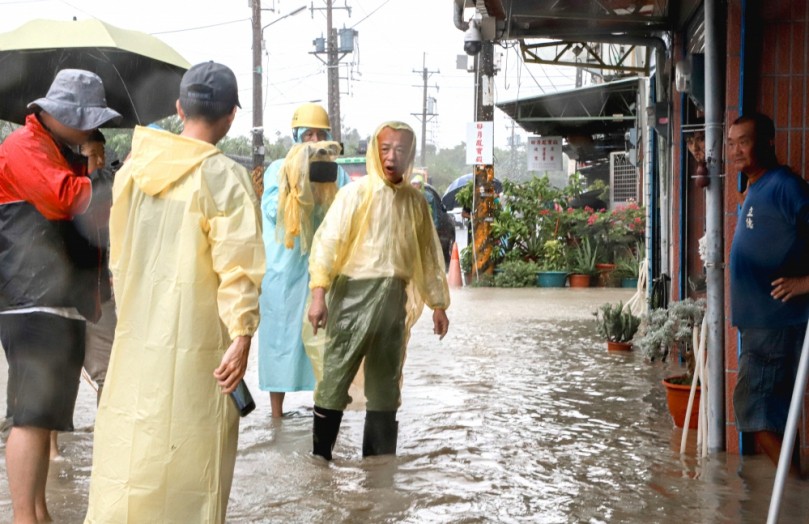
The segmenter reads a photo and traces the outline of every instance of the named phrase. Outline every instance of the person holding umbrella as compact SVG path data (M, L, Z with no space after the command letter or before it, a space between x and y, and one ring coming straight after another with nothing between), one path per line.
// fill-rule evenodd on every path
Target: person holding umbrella
M134 131L131 154L115 177L110 224L110 263L119 314L108 371L96 420L87 522L224 522L234 472L240 413L228 395L236 389L246 370L251 340L259 321L258 295L265 264L258 204L248 172L214 146L228 133L239 106L237 79L229 67L208 61L189 68L181 81L176 108L184 127L180 135L138 126Z
M57 73L46 95L30 103L24 126L10 135L0 147L0 339L8 361L8 411L13 424L6 446L6 465L15 523L50 521L45 497L49 463L49 435L52 430L73 431L72 420L85 348L85 320L95 321L99 315L99 249L80 234L73 217L93 212L92 207L109 205L109 185L102 180L88 177L86 164L76 151L97 128L120 117L119 113L107 107L104 88L100 77L88 71L66 68Z

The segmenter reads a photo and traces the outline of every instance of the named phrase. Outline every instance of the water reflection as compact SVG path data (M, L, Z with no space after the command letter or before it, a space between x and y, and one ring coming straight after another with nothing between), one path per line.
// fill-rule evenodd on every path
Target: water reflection
M679 456L680 430L674 429L665 408L665 395L658 382L668 370L644 362L640 353L611 354L595 336L590 311L603 302L629 298L630 292L606 289L574 290L504 290L468 289L453 294L450 335L438 344L427 321L416 325L406 365L398 457L361 458L363 407L346 413L331 465L311 457L311 394L291 394L285 405L295 410L280 422L272 420L263 394L259 409L244 420L229 514L229 522L408 522L677 523L765 522L774 471L766 458L726 456L698 459L694 457L695 438L688 438L689 456ZM81 522L86 502L92 434L84 431L63 438L67 460L53 469L49 496L58 522ZM802 494L808 485L790 478L782 508L782 522L805 522L809 503ZM91 428L94 411L92 396L83 389L76 423L85 430ZM4 468L0 482L0 515L10 515ZM257 392L253 362L248 383Z

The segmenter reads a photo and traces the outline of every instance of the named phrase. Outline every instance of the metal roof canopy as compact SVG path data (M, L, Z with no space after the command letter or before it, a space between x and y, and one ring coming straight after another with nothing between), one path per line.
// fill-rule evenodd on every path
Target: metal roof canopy
M518 40L526 63L549 63L615 70L625 73L648 73L649 55L641 68L624 63L636 46L655 47L659 53L667 51L665 37L675 30L684 26L701 4L702 0L455 0L459 7L473 7L479 12L497 19L497 40ZM581 158L599 154L599 149L607 150L615 146L627 129L635 125L638 82L636 77L527 99L501 103L497 105L527 131L544 135L566 136ZM593 43L617 44L606 49L614 55L609 59L599 56L601 48ZM587 53L579 64L569 58L576 51ZM551 59L539 56L540 50L551 51Z
M637 114L637 104L638 78L629 78L608 83L591 85L571 90L500 103L496 105L527 131L542 135L589 135L622 133L627 129L634 126Z
M588 41L593 42L590 37L624 35L630 37L654 37L683 26L703 0L478 0L465 0L465 7L476 7L479 11L483 9L491 16L505 22L502 32L498 32L497 38L502 40L536 38L551 38L575 42Z

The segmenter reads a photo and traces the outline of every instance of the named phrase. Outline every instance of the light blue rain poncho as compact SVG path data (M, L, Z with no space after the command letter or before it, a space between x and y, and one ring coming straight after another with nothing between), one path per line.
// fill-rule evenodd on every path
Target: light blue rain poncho
M339 147L334 141L295 144L285 159L276 160L267 169L264 176L264 191L261 201L263 235L266 257L266 272L262 282L260 301L261 321L259 325L259 385L262 391L277 392L310 391L315 388L315 377L310 360L306 353L302 339L302 328L309 291L309 250L312 238L338 188L350 183L350 179L344 170L339 167L336 185L310 183L308 177L310 159L322 159L324 149L329 157L335 157ZM320 198L326 202L316 203Z

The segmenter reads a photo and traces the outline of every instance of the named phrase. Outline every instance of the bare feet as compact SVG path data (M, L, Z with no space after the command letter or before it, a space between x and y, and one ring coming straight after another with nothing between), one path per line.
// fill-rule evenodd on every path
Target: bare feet
M777 468L780 458L782 443L782 438L776 433L768 431L755 432L755 440L758 445L773 463ZM796 475L800 475L799 467L795 464L791 462L790 469L790 473Z
M272 416L274 418L283 418L283 403L285 395L285 392L270 392L270 397Z

